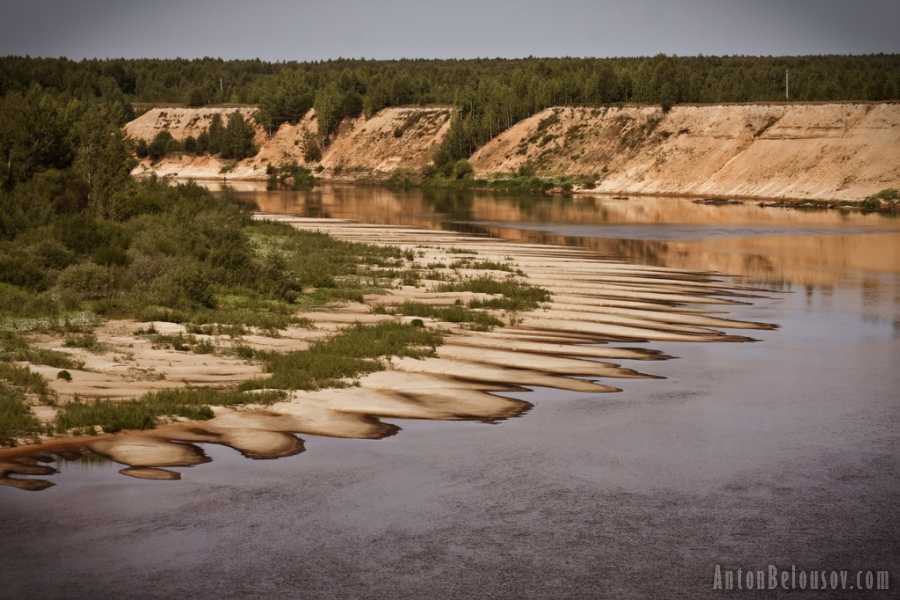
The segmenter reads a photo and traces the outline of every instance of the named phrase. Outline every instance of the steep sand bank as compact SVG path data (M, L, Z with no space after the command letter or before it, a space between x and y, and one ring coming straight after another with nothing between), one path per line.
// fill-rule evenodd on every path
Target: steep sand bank
M484 176L515 171L527 163L537 174L583 176L596 180L593 191L613 193L676 194L758 197L859 200L884 188L900 186L900 104L847 104L676 106L666 114L656 107L592 108L551 108L519 123L480 148L471 159L477 173Z
M270 137L258 127L256 142L259 150L256 156L240 161L225 161L209 156L172 155L156 163L145 158L132 173L136 175L155 173L160 176L202 179L265 179L267 166L293 162L315 169L320 176L335 179L351 179L384 176L401 169L419 171L429 163L434 152L443 139L449 126L452 110L447 107L385 108L370 118L361 117L345 120L326 143L319 139L315 111L311 110L296 124L283 123ZM227 114L235 109L200 109L183 108L152 110L126 125L126 133L132 137L148 140L168 127L176 139L198 134L207 127L213 111ZM306 160L306 149L311 143L321 146L321 160L312 162ZM241 110L245 117L252 116L256 109Z
M478 176L488 177L513 172L527 165L539 176L579 176L596 182L582 192L701 195L858 201L886 187L900 187L900 104L831 103L825 104L678 105L665 114L659 107L551 108L520 122L487 143L470 158ZM384 109L372 117L346 120L323 146L321 161L309 163L304 158L306 146L319 135L314 110L296 124L284 124L270 136L257 130L258 155L235 164L212 157L169 156L156 164L144 159L133 174L205 179L264 179L267 165L295 161L317 170L323 178L352 180L384 177L397 170L419 171L428 164L448 131L453 109L447 107L401 107ZM126 126L128 136L148 140L165 128L177 139L202 132L214 112L226 114L234 108L154 108ZM243 107L240 112L249 117L256 109Z

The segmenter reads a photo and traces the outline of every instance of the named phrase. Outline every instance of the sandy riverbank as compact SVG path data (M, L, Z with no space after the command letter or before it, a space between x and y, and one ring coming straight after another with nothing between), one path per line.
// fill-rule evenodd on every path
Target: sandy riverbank
M588 393L617 392L616 379L652 377L652 363L640 362L667 358L652 348L652 342L739 342L750 338L721 330L771 329L768 324L732 320L722 313L730 304L751 302L760 293L706 273L630 264L575 249L505 241L449 232L400 227L365 225L344 220L267 216L302 229L324 231L340 239L396 245L414 253L413 267L435 271L465 257L505 262L521 272L515 277L550 290L553 299L537 310L512 315L496 312L507 324L490 332L474 331L450 323L426 322L448 334L432 359L391 359L389 369L362 377L350 388L292 392L287 400L267 407L215 408L215 418L201 422L173 422L157 429L88 438L52 439L42 445L0 450L1 482L36 490L46 483L14 476L48 474L33 453L84 447L134 469L124 473L135 477L166 478L152 467L186 466L207 461L197 443L224 444L256 458L275 458L304 450L297 433L350 438L377 438L397 434L399 427L383 419L498 420L520 415L530 408L530 403L497 396L492 392L513 391L535 386ZM408 300L441 305L480 297L469 292L435 292L438 281L424 279L416 286L399 287L365 297L365 303L352 303L301 314L314 324L313 328L292 327L275 336L256 331L237 340L226 336L200 336L217 348L214 353L198 354L155 346L138 332L149 325L113 320L95 332L104 350L98 354L64 347L62 338L42 337L39 345L75 354L85 363L67 383L46 372L61 403L77 397L108 397L126 401L148 391L183 386L225 386L263 375L259 365L219 352L236 343L279 351L298 350L351 324L411 318L372 313L372 307L396 305ZM178 324L154 322L157 332L178 333L184 329ZM485 275L485 271L456 267L461 277ZM53 407L45 407L37 414L52 419ZM511 274L499 270L489 274L503 279Z

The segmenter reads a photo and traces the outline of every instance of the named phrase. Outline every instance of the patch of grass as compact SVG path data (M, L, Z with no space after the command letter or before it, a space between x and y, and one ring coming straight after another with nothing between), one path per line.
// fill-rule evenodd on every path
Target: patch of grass
M73 348L81 348L95 353L99 353L107 350L106 346L100 343L95 334L91 333L85 334L71 334L66 336L64 342L64 347Z
M453 254L466 254L477 255L478 253L477 251L471 250L455 247L446 248L446 252Z
M476 310L457 304L446 306L436 306L417 302L407 301L396 307L394 313L409 316L433 318L443 322L467 324L471 329L479 331L486 331L498 326L504 325L503 321L486 312Z
M187 332L191 334L214 335L223 335L231 337L238 337L247 333L247 328L240 324L224 324L220 323L208 324L198 324L190 323L186 325Z
M420 272L413 269L373 269L369 270L361 271L361 274L372 279L371 281L375 287L382 287L381 284L387 282L389 286L392 286L394 281L398 281L401 286L418 286L421 276Z
M891 214L895 214L900 213L900 189L888 188L868 197L862 202L861 207L864 212L869 212L876 211Z
M50 392L46 381L42 375L32 372L29 368L16 365L9 363L0 363L0 380L7 382L10 385L19 388L25 392L35 393L43 397L47 396Z
M0 281L0 315L3 321L17 318L42 317L49 315L56 316L61 309L48 293L39 293L6 283ZM3 263L10 263L8 265L0 263L0 267L5 267L11 270L22 271L23 267L13 261L13 257L3 257Z
M304 190L311 189L316 184L316 178L309 169L299 165L295 161L276 166L271 164L267 165L267 172L268 176L267 185L268 190L288 189L295 190ZM315 153L312 146L308 146L306 151L310 153L310 158L315 158ZM318 144L314 148L318 151ZM321 155L319 151L319 159Z
M170 348L176 351L187 352L192 352L198 354L211 354L215 352L215 346L210 340L197 338L193 335L185 335L181 333L174 335L164 335L156 333L146 333L143 335L148 335L152 344L156 347L161 348Z
M439 292L460 292L467 291L471 292L498 295L503 297L483 300L474 300L469 303L469 308L490 308L517 311L532 310L536 308L543 302L548 302L551 297L550 293L547 289L537 286L520 282L514 279L498 280L487 277L479 277L441 285L435 289Z
M192 352L196 354L213 354L215 351L215 345L210 341L206 339L201 339L196 342L191 348Z
M358 324L342 331L332 338L315 343L306 350L286 353L253 353L262 359L266 369L271 374L268 379L246 381L241 384L241 389L257 389L266 388L311 390L329 387L342 387L346 385L346 380L384 369L385 365L379 358L389 356L406 356L419 358L433 355L435 348L442 340L440 333L407 324L393 323L382 323L377 325L365 326Z
M259 351L245 344L239 344L228 349L227 352L244 360L252 360L256 358L260 355Z
M41 424L27 406L23 392L19 390L0 382L0 444L7 445L14 443L17 438L32 436L40 432L42 428Z
M214 417L210 406L232 406L246 404L271 404L284 399L285 393L278 391L270 391L255 393L204 388L188 388L161 391L147 394L135 400L127 401L98 400L90 402L78 401L67 404L60 408L56 421L56 431L80 430L92 434L94 427L101 427L106 434L129 429L150 429L158 425L160 417L180 417L196 420L206 420Z
M450 266L451 270L461 268L477 270L492 270L513 273L524 276L524 272L511 264L497 261L464 259L453 262Z
M69 355L63 352L32 347L23 337L11 332L0 332L0 361L12 361L27 362L35 364L40 364L62 369L80 369L84 364L74 359Z
M214 293L214 307L182 310L158 306L144 307L138 311L139 318L144 321L163 321L180 323L194 327L206 326L219 327L228 330L237 331L244 327L257 327L266 331L276 331L301 322L294 315L297 309L297 305L283 300L268 298L249 290L231 289Z

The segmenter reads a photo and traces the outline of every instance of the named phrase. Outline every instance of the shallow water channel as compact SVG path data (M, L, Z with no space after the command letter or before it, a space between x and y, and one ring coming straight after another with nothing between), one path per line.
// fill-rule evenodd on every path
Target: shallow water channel
M641 264L729 274L735 282L769 290L750 304L727 306L728 318L777 324L779 329L750 332L756 343L652 343L677 359L654 362L646 370L665 379L620 380L621 394L596 394L543 389L507 394L534 404L524 415L496 423L390 420L404 431L382 440L352 440L304 435L306 452L277 460L251 460L226 447L204 445L211 462L182 470L181 481L143 481L121 476L112 462L58 462L53 488L33 493L0 486L0 598L146 597L449 598L714 598L728 595L713 588L716 564L723 568L888 569L893 591L860 593L863 597L888 598L900 584L900 222L883 216L766 208L752 202L712 207L682 198L524 198L334 186L307 192L240 191L267 212L467 232L505 239L576 247Z

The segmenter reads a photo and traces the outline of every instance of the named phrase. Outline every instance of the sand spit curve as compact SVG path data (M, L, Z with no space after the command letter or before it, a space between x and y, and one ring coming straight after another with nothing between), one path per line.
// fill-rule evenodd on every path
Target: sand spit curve
M183 475L172 468L198 465L210 461L201 444L223 444L252 459L274 459L304 452L302 434L374 440L397 434L401 428L390 419L470 420L494 423L525 414L532 406L529 402L503 397L501 393L544 387L593 394L620 392L631 378L654 378L651 361L672 358L648 346L654 342L744 342L753 338L723 330L767 330L775 325L731 319L722 313L731 305L751 303L765 292L738 284L719 274L631 264L578 249L511 242L464 234L404 227L376 226L340 220L258 215L303 229L321 231L343 240L395 245L412 252L422 273L451 272L450 265L464 257L510 264L519 274L456 267L456 277L512 277L548 288L553 298L536 310L515 314L493 311L508 325L489 331L474 331L449 323L425 323L448 333L434 358L390 358L388 369L361 377L348 388L291 392L286 400L269 406L215 407L213 419L200 422L174 421L152 430L91 437L50 439L41 444L0 450L0 484L36 491L54 485L47 477L57 471L49 464L58 457L75 458L87 451L123 464L122 475L153 480L177 480ZM217 354L203 356L157 348L134 337L141 323L109 322L98 331L98 337L112 348L107 354L85 356L84 372L74 372L79 394L127 399L154 389L192 385L226 385L262 374L260 366ZM399 287L366 297L366 304L354 303L302 314L315 322L315 329L292 328L273 338L257 333L242 341L257 347L284 350L299 349L352 323L411 318L371 312L372 307L397 305L409 300L441 305L489 296L467 292L436 292L441 281L424 279L416 286ZM52 379L62 399L73 390ZM122 349L127 344L129 365L123 364ZM155 327L178 329L178 325L159 323ZM52 348L57 341L48 338L43 345ZM228 342L209 335L217 346Z

